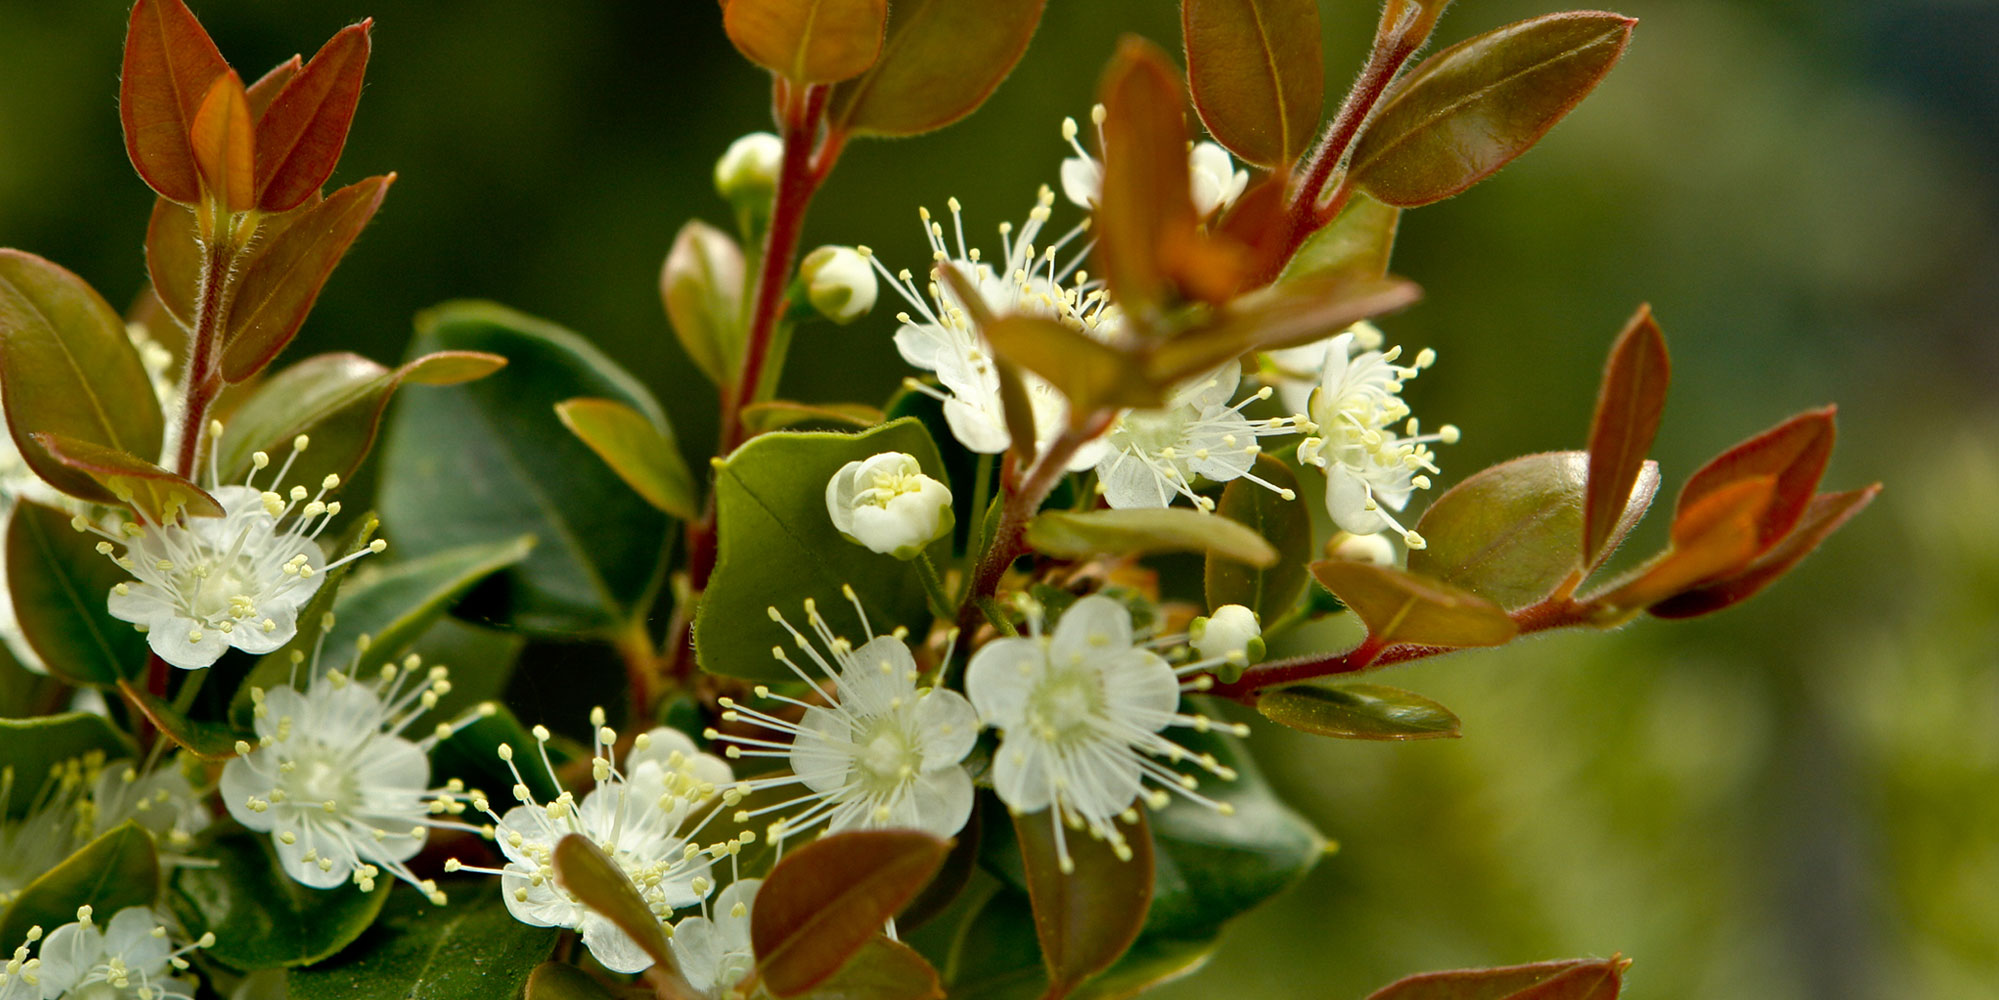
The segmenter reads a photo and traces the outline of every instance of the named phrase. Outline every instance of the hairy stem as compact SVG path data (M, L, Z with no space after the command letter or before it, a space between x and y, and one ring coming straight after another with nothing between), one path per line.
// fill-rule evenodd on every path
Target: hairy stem
M1005 477L1000 519L992 540L972 572L967 589L967 598L958 611L958 624L963 634L972 635L982 617L999 627L1004 624L1004 615L998 615L993 599L1008 567L1028 550L1025 541L1026 525L1067 471L1066 466L1080 448L1103 433L1115 418L1114 411L1102 411L1059 434L1015 487L1013 475ZM1009 471L1017 464L1009 453Z

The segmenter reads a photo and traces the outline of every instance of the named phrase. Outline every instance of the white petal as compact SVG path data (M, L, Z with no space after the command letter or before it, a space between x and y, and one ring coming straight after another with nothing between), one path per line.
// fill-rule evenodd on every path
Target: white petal
M150 630L168 626L179 614L177 606L168 599L160 589L146 583L132 582L126 584L127 593L119 594L115 589L107 596L107 609L112 616L126 622L146 625Z
M1379 512L1367 510L1368 494L1366 483L1342 465L1334 464L1327 469L1328 481L1326 503L1329 514L1341 529L1353 534L1371 534L1388 528L1387 521Z
M249 653L260 655L274 651L292 639L296 634L297 609L290 604L272 601L260 606L264 617L239 620L230 638L235 647ZM273 623L268 630L264 626L265 619Z
M1046 809L1052 800L1049 778L1043 758L1048 751L1032 734L1024 732L1009 732L995 753L993 761L994 788L1003 803L1016 812L1031 813Z
M1101 667L1107 707L1111 714L1146 730L1157 732L1167 725L1178 706L1180 693L1179 684L1171 666L1158 655L1142 649L1128 649L1121 654L1104 660Z
M1129 610L1113 599L1098 594L1079 599L1063 616L1056 627L1048 648L1048 662L1060 669L1073 664L1088 663L1113 654L1121 654L1132 647L1132 631Z
M688 916L674 924L669 944L679 970L689 984L704 995L711 995L715 992L716 982L725 951L720 932L709 919L699 916Z
M1117 451L1105 457L1097 466L1098 480L1107 504L1115 509L1161 508L1168 506L1177 494L1172 484L1136 455L1123 451Z
M949 838L959 832L969 819L973 803L974 791L972 780L963 768L954 766L943 770L924 774L913 783L908 797L914 807L914 827L939 837Z
M252 811L247 804L252 795L267 802L275 783L268 776L259 773L249 760L241 758L230 759L224 766L219 785L219 793L230 816L245 827L257 831L272 830L276 817L269 808L262 812Z
M582 918L580 929L583 943L597 961L613 972L629 974L640 972L651 966L654 962L635 941L606 918L592 911L587 911Z
M1078 156L1064 159L1060 166L1060 178L1065 197L1075 205L1085 208L1093 208L1100 197L1102 180L1101 166L1092 158Z
M1065 797L1065 805L1088 819L1107 819L1122 812L1137 798L1141 782L1141 771L1136 751L1121 743L1103 741L1078 756L1075 765L1081 777Z
M968 449L978 454L997 454L1006 451L1011 440L996 398L990 401L993 405L985 407L986 400L969 401L961 397L955 396L944 403L943 412L953 436Z
M918 729L916 748L923 758L923 769L927 771L957 765L969 753L975 742L980 727L978 715L968 700L957 692L933 687L918 699L915 712Z
M968 665L965 678L966 694L985 725L1006 729L1019 724L1024 717L1028 696L1046 668L1046 652L1040 640L1029 638L1003 638L990 641L973 655Z
M40 948L40 976L45 997L58 997L76 986L79 980L104 958L103 933L98 926L67 923L48 933Z
M836 791L844 785L854 763L852 746L848 723L834 712L825 708L815 706L807 709L800 723L801 732L794 740L788 758L791 769L813 791L825 793Z
M175 617L158 626L151 627L147 634L149 647L167 663L183 669L201 669L212 665L229 647L229 637L218 629L198 626L190 619ZM190 635L199 637L191 640Z

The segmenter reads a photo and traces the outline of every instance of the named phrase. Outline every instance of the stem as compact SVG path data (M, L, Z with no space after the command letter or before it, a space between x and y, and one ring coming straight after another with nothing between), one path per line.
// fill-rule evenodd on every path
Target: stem
M920 551L914 561L919 577L928 599L933 615L946 621L955 619L954 609L958 606L952 599L927 551Z
M197 309L187 365L183 376L180 420L172 444L175 456L173 471L184 478L194 479L208 411L223 387L219 369L223 327L234 282L232 274L235 246L225 235L206 245L197 286Z

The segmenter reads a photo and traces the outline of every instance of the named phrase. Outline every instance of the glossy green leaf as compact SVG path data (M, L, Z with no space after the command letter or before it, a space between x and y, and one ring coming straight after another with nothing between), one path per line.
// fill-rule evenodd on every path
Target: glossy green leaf
M82 278L36 255L0 248L0 399L13 440L27 466L52 486L74 497L108 504L116 501L110 492L86 474L55 461L30 435L52 433L135 455L152 456L160 453L164 424L152 384L118 314Z
M1433 501L1416 526L1427 547L1409 552L1408 569L1473 593L1512 611L1541 601L1584 568L1581 543L1589 459L1587 453L1571 451L1525 456L1479 471ZM1629 533L1651 504L1660 480L1657 464L1647 461L1639 467L1617 522L1602 543L1610 550Z
M864 135L909 136L940 128L971 114L997 87L1020 59L1039 21L1046 0L899 0L891 6L881 55L865 74L836 86L829 103L829 120L836 129Z
M1363 740L1411 740L1459 737L1461 723L1456 715L1437 702L1408 691L1377 684L1350 682L1300 685L1261 693L1256 706L1264 716L1285 726L1318 735Z
M1058 819L1050 810L1030 815L1013 815L1013 824L1051 993L1062 994L1116 962L1136 939L1145 921L1153 890L1153 849L1151 832L1142 812L1136 825L1119 824L1130 854L1122 859L1111 844L1075 830L1057 829Z
M133 577L94 549L98 537L73 530L70 513L21 500L8 520L6 546L7 578L16 617L24 639L53 675L77 684L113 685L123 676L136 676L145 668L148 652L145 636L110 615L106 603L112 587Z
M291 1000L493 1000L517 996L534 968L548 958L558 936L558 929L528 926L514 919L501 900L497 879L458 888L447 906L434 906L416 892L393 892L375 926L334 958L288 972L285 983Z
M1169 507L1156 509L1099 510L1077 513L1051 510L1037 515L1028 523L1027 544L1038 552L1064 558L1078 559L1093 555L1118 555L1164 552L1195 552L1240 563L1255 569L1276 566L1280 552L1253 528L1194 509Z
M1661 420L1671 368L1662 334L1652 318L1649 306L1642 306L1612 347L1593 416L1588 444L1588 477L1583 519L1582 563L1593 567L1614 547L1634 490L1648 464L1645 459Z
M371 19L341 29L275 93L257 123L255 142L256 207L269 212L282 212L295 208L317 195L339 160L358 103L370 47Z
M1154 408L1165 404L1165 388L1148 380L1129 354L1082 331L1076 330L1053 320L1017 313L1003 316L983 331L997 354L1005 360L1044 378L1061 393L1075 412L1086 413L1115 408Z
M1311 145L1320 119L1325 85L1317 0L1183 0L1181 12L1190 88L1197 112L1215 139L1246 162L1274 168L1295 161Z
M321 202L306 209L261 247L249 261L239 265L243 269L230 311L220 371L228 382L242 382L266 368L293 339L338 263L379 208L396 174L368 178L338 190Z
M1400 209L1380 202L1361 192L1355 192L1335 220L1308 237L1283 270L1280 280L1288 281L1325 275L1360 277L1378 279L1386 277L1400 219Z
M364 559L342 586L334 604L335 624L325 637L327 655L338 663L350 657L361 635L369 635L368 655L379 660L399 656L418 636L479 582L528 558L537 543L531 535L489 542L476 543L411 559L379 562Z
M596 979L576 966L565 962L549 961L535 968L527 980L522 1000L616 1000L617 995Z
M159 874L153 838L138 822L129 820L86 844L61 863L33 880L11 902L0 921L0 940L23 941L30 927L40 926L47 930L76 920L79 907L89 905L102 921L126 907L152 905L158 890Z
M637 382L574 333L496 305L467 302L444 305L421 315L412 354L444 350L484 351L508 358L511 365L485 380L406 396L390 423L379 500L400 551L414 558L469 544L534 535L539 542L528 558L508 572L509 621L518 628L560 635L613 632L651 603L665 551L668 520L638 497L554 418L555 403L581 395L616 399L658 418L658 406Z
M816 600L847 632L858 633L858 622L846 616L841 586L852 585L877 629L921 625L929 619L921 583L909 564L845 540L832 525L825 502L825 485L845 463L892 451L914 455L926 474L941 480L946 477L935 445L918 421L905 418L860 435L785 431L755 437L717 466L715 492L719 525L718 558L695 621L694 637L701 665L713 673L779 682L793 677L770 652L786 636L767 616L771 606L796 619L805 600ZM934 559L948 558L949 539L942 539L930 549Z
M350 885L324 890L303 886L284 872L265 835L237 832L220 838L188 853L206 863L178 867L169 881L166 903L192 938L212 930L217 940L204 954L235 969L249 970L310 964L332 956L360 936L377 917L389 895L395 878L383 874L372 893Z
M1358 614L1369 629L1369 642L1384 645L1398 642L1442 646L1485 646L1505 644L1517 634L1517 627L1499 606L1477 595L1436 580L1391 567L1347 561L1321 561L1310 568L1317 579Z
M718 386L732 381L740 364L744 337L745 262L742 250L731 236L697 219L683 224L661 269L660 292L671 325L688 357Z
M129 506L155 524L173 523L183 516L219 516L224 512L213 497L189 480L134 455L58 434L37 432L32 438L42 452L72 472L79 472L91 478L120 502Z
M874 64L881 50L888 0L733 0L723 8L724 30L741 53L750 60L798 84L830 83L858 76Z
M657 424L629 405L610 399L577 398L558 403L554 409L562 423L597 454L628 485L659 510L684 521L697 517L697 488L668 426Z
M816 425L843 430L866 430L887 420L881 408L855 403L809 404L783 400L776 400L752 404L744 408L741 417L747 431L753 435L775 430Z
M1369 995L1368 1000L1614 1000L1620 993L1622 972L1630 965L1629 960L1615 957L1608 959L1570 959L1516 966L1423 973L1405 978Z
M1499 28L1442 50L1411 71L1383 101L1352 152L1348 183L1385 203L1406 208L1420 206L1460 193L1530 148L1596 86L1624 52L1636 20L1602 11L1578 11L1546 15Z
M530 732L506 705L486 701L481 707L482 715L439 744L432 752L433 773L443 778L459 778L470 788L490 790L497 794L510 791L515 783L513 774L497 754L501 745L511 746L516 754L527 754L537 745ZM520 778L541 802L551 801L563 793L543 767L521 768Z
M1296 499L1298 486L1295 474L1283 463L1268 455L1259 455L1252 471L1258 478L1293 495L1293 500L1242 478L1228 483L1214 514L1247 527L1268 542L1277 554L1276 562L1262 569L1211 552L1207 558L1204 578L1207 603L1210 610L1229 604L1241 605L1256 613L1262 623L1275 623L1291 610L1310 581L1307 565L1313 553L1310 515L1303 501Z
M55 768L68 761L98 752L108 761L133 756L134 750L128 739L113 728L103 716L85 712L72 712L28 718L0 718L0 772L12 771L12 795L0 805L0 818L21 816L29 810L43 784Z
M229 68L210 38L182 0L137 0L131 10L123 57L118 104L127 152L141 178L163 196L188 205L197 201L202 193L189 138L190 128L198 105L214 80Z
M763 984L776 997L798 996L825 982L878 934L881 927L920 891L943 862L951 842L914 830L871 830L826 835L791 852L770 871L751 911L751 935Z
M226 425L216 462L223 482L239 482L251 471L254 452L265 451L276 464L286 461L299 434L309 435L309 448L292 460L288 483L318 484L328 473L350 479L375 445L383 415L396 392L405 385L453 385L482 378L503 367L507 360L491 353L443 352L418 357L392 370L352 353L330 353L310 357L265 379L232 414Z
M209 761L224 761L234 756L236 742L247 734L238 732L225 723L194 719L186 712L151 692L142 684L129 677L118 681L118 690L167 740L198 758Z
M586 835L569 832L556 843L553 853L553 866L557 883L583 904L608 919L636 943L655 962L655 971L678 975L659 917L655 915L624 870Z

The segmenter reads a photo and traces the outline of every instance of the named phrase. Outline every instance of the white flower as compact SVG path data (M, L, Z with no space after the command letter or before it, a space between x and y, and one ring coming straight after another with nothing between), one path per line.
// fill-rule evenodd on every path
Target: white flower
M0 1000L42 1000L39 971L40 959L30 957L30 946L41 940L42 930L39 925L29 928L25 943L18 945L7 962L0 966Z
M601 708L592 713L594 789L579 801L566 789L548 804L538 803L515 766L513 747L502 744L499 754L516 776L513 795L520 803L499 817L484 798L473 792L473 806L495 820L494 838L508 862L502 869L471 867L449 860L446 871L471 871L501 876L504 903L517 920L532 925L580 930L582 942L600 964L617 973L637 973L653 964L643 949L606 917L589 908L557 883L553 861L555 845L568 834L582 834L600 847L629 878L662 924L674 910L696 905L711 891L710 860L740 850L742 839L702 848L693 840L721 808L708 809L690 829L687 822L733 780L726 762L698 750L685 734L662 726L636 737L620 771L610 760L617 733L605 727ZM552 782L560 786L546 748L549 731L539 725L533 730L542 764ZM734 792L723 792L722 805L733 805Z
M179 766L170 762L142 774L131 761L119 761L106 765L96 779L91 793L92 811L91 837L98 836L129 820L135 820L154 835L162 847L185 848L212 819L202 801L203 795Z
M950 838L968 821L973 802L973 782L961 763L972 747L981 724L966 698L948 689L918 686L920 671L899 630L889 635L874 636L851 586L844 589L869 637L859 648L833 633L810 599L805 604L808 624L827 652L824 656L773 607L768 612L818 669L818 677L800 667L778 646L772 653L804 681L823 704L809 703L757 687L757 695L804 711L796 723L725 699L723 721L746 720L786 735L788 742L727 735L711 730L708 737L732 742L728 756L778 758L788 761L792 774L741 782L736 788L745 795L764 788L803 785L806 791L796 798L735 816L739 823L769 812L796 811L771 825L770 836L777 841L825 822L827 834L852 829L911 828Z
M1246 188L1249 178L1247 171L1236 170L1226 149L1210 140L1192 145L1189 152L1190 194L1198 216L1205 219L1230 205ZM1061 177L1065 196L1075 205L1094 210L1101 199L1102 167L1083 147L1078 139L1079 128L1074 118L1065 118L1062 125L1063 138L1070 144L1075 155L1064 160L1061 166ZM1106 117L1105 107L1099 104L1092 107L1091 116L1099 137L1098 146L1102 148L1102 126Z
M1218 483L1244 477L1293 500L1293 491L1273 485L1249 473L1260 449L1258 437L1297 432L1303 417L1250 420L1239 413L1242 407L1272 394L1268 387L1234 405L1228 402L1239 384L1240 366L1232 361L1177 390L1165 409L1129 411L1121 415L1104 441L1105 453L1097 465L1099 488L1112 508L1166 507L1177 495L1188 497L1199 509L1213 509L1214 501L1193 491L1195 476Z
M807 286L807 296L812 306L823 315L839 324L850 323L871 311L878 295L878 283L875 271L868 259L872 254L868 250L829 245L817 248L804 258L799 269L799 277Z
M219 792L230 815L249 830L271 833L281 867L291 879L324 890L352 881L366 891L384 870L424 892L436 904L445 901L433 882L417 878L406 863L421 851L429 828L478 829L445 817L463 813L462 786L455 778L443 788L430 788L429 750L491 707L452 723L442 723L415 741L400 734L451 689L444 667L424 668L414 653L399 665L383 664L373 684L357 676L365 643L355 655L355 677L336 669L322 670L315 655L304 692L287 685L268 692L252 688L257 745L238 741L238 756L224 765Z
M294 637L298 610L316 593L325 571L369 552L382 552L387 543L378 539L368 548L330 564L315 540L341 507L324 497L339 485L338 476L326 475L316 495L297 485L284 494L257 489L254 478L270 463L267 454L256 452L252 471L241 485L219 486L211 446L210 493L225 511L222 517L177 516L168 524L155 524L142 513L140 522L127 522L118 533L107 532L79 514L71 523L76 529L104 536L97 548L137 579L114 586L107 601L110 614L145 631L153 652L172 665L190 670L210 666L231 646L256 655L274 651ZM280 485L293 460L308 444L307 436L295 438L293 454L273 479L274 488ZM211 424L211 436L220 439L221 423Z
M999 454L1011 447L992 350L968 317L963 305L937 274L940 267L953 267L974 286L986 307L996 314L1018 313L1051 319L1103 339L1115 335L1122 317L1099 284L1076 269L1084 254L1080 251L1066 264L1058 264L1057 255L1086 228L1078 226L1047 247L1037 248L1034 241L1051 215L1055 195L1044 185L1026 223L1016 233L1010 222L999 226L1003 254L997 262L987 262L979 249L966 246L961 206L955 197L949 200L956 250L946 244L943 226L925 209L919 209L934 260L922 291L907 268L893 275L871 255L881 272L916 313L899 312L895 345L910 365L936 374L941 389L911 381L911 387L939 399L952 434L968 449L981 454ZM1031 373L1022 372L1040 446L1044 448L1068 423L1067 403L1053 387ZM1100 452L1095 443L1079 449L1066 467L1073 472L1094 465Z
M783 142L778 136L765 132L753 132L740 137L732 142L714 167L714 182L717 192L726 200L736 204L747 202L769 203L775 190L783 156Z
M1347 357L1354 334L1347 331L1328 341L1323 381L1312 397L1310 412L1316 435L1301 442L1298 452L1300 462L1325 468L1328 480L1326 505L1340 529L1360 536L1395 529L1412 549L1425 545L1419 533L1401 526L1387 510L1403 510L1413 490L1427 488L1431 480L1418 471L1437 472L1429 442L1456 443L1459 429L1446 424L1438 434L1421 434L1415 419L1409 418L1403 435L1397 435L1391 426L1409 417L1409 407L1398 397L1403 384L1434 362L1435 353L1425 348L1412 366L1394 366L1400 347L1385 353L1369 350Z
M1328 350L1333 337L1311 343L1262 353L1265 366L1259 377L1262 382L1275 388L1281 403L1291 412L1304 413L1309 411L1311 394L1322 381L1328 357ZM1379 350L1384 342L1384 335L1371 322L1361 321L1342 331L1353 335L1346 343L1348 351Z
M928 544L949 534L954 524L951 491L940 482L924 474L917 459L905 453L889 452L847 463L829 480L826 490L827 509L834 526L844 537L873 551L904 560L915 558Z
M1143 789L1145 779L1228 814L1233 810L1193 791L1194 778L1153 759L1152 755L1193 762L1226 780L1234 774L1209 755L1196 756L1159 734L1169 725L1247 730L1177 711L1182 686L1176 676L1199 668L1190 666L1177 671L1153 651L1135 646L1129 612L1110 597L1089 596L1077 601L1062 617L1051 636L1041 634L1036 619L1030 615L1031 637L994 639L972 656L966 675L967 694L983 721L1003 733L993 761L994 787L1002 801L1017 815L1049 810L1064 872L1073 869L1062 831L1073 822L1109 843L1122 858L1130 851L1114 822L1143 794L1153 809L1166 804L1166 791Z
M192 946L176 949L158 918L145 906L120 909L101 930L93 920L90 906L79 908L77 922L63 925L50 932L40 947L38 976L43 1000L65 997L86 1000L192 1000L196 984L172 974L188 967L182 956L194 948L212 947L214 934L206 934Z
M1393 566L1398 562L1393 544L1382 533L1357 535L1341 531L1328 548L1334 559L1385 566Z
M761 879L740 879L719 892L713 903L713 917L692 914L673 924L669 943L682 977L707 1000L719 1000L754 969L756 962L751 936L751 918L755 895L761 884Z
M1265 653L1257 615L1247 607L1235 603L1216 608L1211 616L1194 619L1189 628L1189 639L1194 650L1204 659L1217 659L1239 666L1259 661Z

